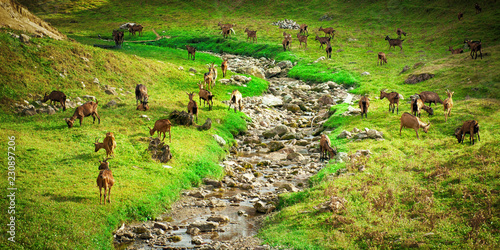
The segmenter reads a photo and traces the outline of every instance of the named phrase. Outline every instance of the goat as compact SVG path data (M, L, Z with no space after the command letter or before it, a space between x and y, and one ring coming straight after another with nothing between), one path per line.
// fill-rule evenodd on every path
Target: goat
M482 46L481 41L477 41L465 40L464 43L467 43L471 50L470 54L472 59L477 59L477 53L479 50L480 54L482 60ZM475 54L475 57L473 57L473 54Z
M361 110L361 118L363 118L363 113L365 116L365 118L367 118L367 114L370 103L370 99L366 96L362 96L358 103Z
M223 74L223 77L224 79L228 68L228 60L229 59L225 58L222 63L221 65L221 69Z
M459 12L457 16L458 16L458 20L461 21L463 18L463 13L461 12Z
M478 141L480 141L479 129L479 125L477 121L475 120L468 120L463 123L462 127L457 127L454 134L458 141L458 143L463 143L465 135L470 133L470 144L474 145L474 141L475 137L474 134L478 134Z
M199 97L200 107L202 98L204 101L204 107L207 102L209 106L209 110L212 110L213 102L213 97L214 95L209 91L203 88L203 84L201 82L198 84L199 88Z
M113 30L113 38L115 42L115 44L117 47L121 47L122 42L123 44L124 38L124 32L119 30Z
M229 107L228 110L230 110L232 103L234 106L234 110L236 113L237 105L238 105L240 113L241 111L243 106L242 101L242 94L237 90L233 90L232 94L231 95L229 103Z
M455 92L451 92L448 90L446 91L448 98L444 100L443 105L444 108L445 122L447 121L447 116L448 118L451 114L451 109L453 106L453 102L452 97L454 93Z
M396 48L395 47L397 46L401 48L399 49L402 50L402 41L403 43L404 39L403 40L399 39L390 39L389 36L385 36L387 37L384 39L388 41L390 46L389 49L392 47Z
M398 38L401 38L401 35L407 36L405 35L408 34L401 29L399 27L396 32L398 36Z
M329 37L320 37L316 35L315 41L316 40L320 42L320 48L323 48L323 44L325 44L325 45L329 43L330 43L331 38Z
M304 49L306 49L307 45L307 41L308 35L300 35L300 32L299 34L298 32L297 37L300 43L299 45L299 49L302 43L304 43L305 44Z
M475 7L476 13L477 14L481 12L482 12L482 10L478 3L475 3Z
M337 155L337 148L335 147L331 147L331 143L329 137L323 134L322 133L320 140L320 161L325 160L329 160L336 155ZM328 157L327 155L328 153Z
M283 34L284 38L290 38L291 39L292 38L291 34L289 34L284 31Z
M211 85L215 85L215 81L217 77L217 71L216 71L214 63L210 64L208 70L210 71L204 74L204 81L206 85L209 90L214 86Z
M166 132L169 132L169 139L171 144L171 126L172 126L171 122L167 119L160 119L155 122L155 124L153 128L148 127L150 135L153 136L155 132L158 132L158 137L161 137L161 133L165 134L164 135L162 141L164 140L166 136Z
M252 38L254 43L256 40L256 32L258 31L253 31L248 29L247 27L245 30L245 31L247 34L247 41L248 43L248 39L251 38Z
M433 115L434 113L433 109L431 107L427 106L425 106L423 102L419 96L418 97L418 94L416 98L412 99L411 104L411 114L420 117L421 115L421 111L422 109L429 113L429 115Z
M136 109L136 110L145 111L149 110L149 106L147 101L145 102L141 101L141 104L138 105Z
M387 63L387 59L385 53L381 52L378 53L378 58L377 65L380 65L378 64L382 65L383 63Z
M427 133L431 123L426 124L419 119L418 117L414 116L409 113L405 112L401 117L400 135L401 137L401 131L403 127L408 128L412 128L416 131L417 139L419 139L418 132L418 128L423 128L424 133Z
M299 31L300 35L302 33L307 33L308 35L308 29L307 31L308 25L304 24L302 24L301 26L300 24Z
M55 102L60 102L61 106L63 107L63 111L67 110L66 109L66 96L63 92L59 91L52 91L48 96L46 92L42 101L42 102L46 102L46 101L50 100L51 105L55 104Z
M82 105L76 108L74 113L72 117L70 118L66 118L65 120L68 126L68 128L72 128L75 120L78 119L80 120L80 125L81 127L82 123L83 118L92 115L93 119L93 123L95 123L96 116L98 119L98 124L100 124L100 117L97 112L97 108L98 102L89 101Z
M193 100L194 92L189 93L187 92L185 93L189 96L189 100L190 100L187 107L188 109L188 113L192 114L192 115L196 116L196 122L198 122L198 108L197 103Z
M331 58L332 50L332 48L330 42L328 42L327 45L326 49L325 49L327 54L327 58Z
M290 50L291 38L289 37L285 37L283 41L282 40L282 44L284 51L286 51L288 47L288 50Z
M418 94L422 100L424 104L427 103L429 103L429 107L430 107L432 103L436 104L438 103L442 104L443 102L440 98L437 93L429 91L424 91L419 94Z
M448 51L451 51L452 54L458 54L463 53L463 49L462 48L454 49L450 46L449 47Z
M189 45L185 45L187 49L188 53L188 59L189 61L190 57L192 57L194 62L195 58L196 48Z
M232 32L233 32L234 35L235 33L235 32L233 28L233 27L237 25L233 24L221 24L221 22L219 22L218 25L218 27L219 25L222 31L223 34L225 28L226 29L227 29L229 33Z
M391 112L391 106L392 108L392 113L394 113L395 106L397 105L397 109L396 110L398 115L399 105L399 100L400 98L399 93L395 92L387 93L385 91L381 90L380 93L380 100L384 99L382 98L387 98L389 101L390 102L389 107L389 112Z
M111 189L115 182L111 171L109 168L109 162L106 161L109 160L105 158L103 162L99 161L99 169L100 171L98 176L96 182L99 188L100 196L100 204L102 204L102 189L104 189L104 206L106 203L106 197L108 198L108 203L111 203L110 199L110 195ZM108 194L106 195L106 190Z
M222 30L222 34L225 39L229 37L230 34L232 29L224 27Z
M148 97L147 90L146 86L142 84L137 84L135 90L136 102L136 106L140 100L141 104L143 102L148 102Z
M127 25L127 26L129 30L129 32L133 35L135 35L136 32L140 33L139 34L140 37L143 29L143 26L138 24L132 24L134 25L128 24Z
M108 157L112 155L114 156L114 150L116 147L117 146L115 138L113 133L112 132L108 132L103 142L104 143L99 143L97 137L94 144L95 148L95 152L98 152L101 148L105 149L106 153L106 157Z
M334 31L334 29L330 27L326 28L322 28L322 26L321 26L318 31L322 31L326 34L324 35L329 35L332 39L334 36L335 29Z

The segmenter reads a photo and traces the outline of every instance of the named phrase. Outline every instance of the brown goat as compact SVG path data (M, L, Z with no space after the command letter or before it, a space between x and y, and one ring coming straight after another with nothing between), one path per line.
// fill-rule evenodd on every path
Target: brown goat
M471 50L470 54L472 59L477 59L477 53L479 50L480 54L482 60L482 46L481 41L477 41L465 40L464 43L467 43ZM475 54L475 57L472 55Z
M475 137L474 134L478 134L478 141L480 141L479 129L479 125L477 121L475 120L468 120L463 123L462 127L458 127L455 131L455 134L454 134L458 141L458 143L463 143L465 135L470 133L470 144L474 145L474 141Z
M231 108L231 104L234 105L234 111L236 112L238 106L240 113L241 111L243 106L242 101L242 94L237 90L233 90L233 91L230 98L228 110Z
M399 27L396 32L398 36L398 38L401 38L401 35L407 36L405 35L408 34L401 29Z
M222 63L221 66L221 70L223 74L223 77L224 79L228 68L228 60L229 59L225 58Z
M141 101L141 104L138 105L136 109L137 110L141 111L145 111L149 110L149 107L148 102L145 102Z
M215 87L215 81L217 77L217 71L216 71L214 63L210 64L212 65L207 65L209 66L208 70L210 71L204 74L204 81L206 85L208 90L210 90L214 85Z
M329 35L332 39L334 36L335 29L334 31L334 29L330 27L326 28L322 28L322 26L321 26L318 31L322 31L326 34L324 35Z
M233 28L233 27L237 25L233 24L221 24L221 22L219 22L218 25L221 29L223 34L225 29L229 30L228 31L228 33L233 32L234 35L235 33L235 32Z
M389 101L390 102L389 107L389 112L391 112L391 106L392 108L392 113L394 113L394 110L397 104L397 108L396 110L398 115L399 106L399 102L400 96L399 98L399 93L395 92L387 93L385 91L381 90L380 93L380 100L387 98Z
M142 84L137 84L135 90L136 102L136 106L138 103L139 102L148 102L148 97L147 90L146 86Z
M284 38L290 38L291 39L292 38L291 34L289 34L284 31L283 34Z
M445 121L446 122L448 117L451 115L451 109L453 106L453 102L452 97L454 93L455 92L451 92L448 90L446 91L448 98L444 100L443 105L444 109Z
M136 32L140 33L139 34L140 37L143 29L143 26L138 24L130 25L132 24L127 24L128 29L129 27L129 32L133 35L135 35Z
M430 107L432 103L436 104L438 103L442 104L443 102L440 98L438 94L434 92L428 91L424 91L419 94L419 95L422 100L424 104L427 103L429 103L429 107Z
M304 49L308 48L307 47L307 41L308 35L300 35L300 33L298 33L297 36L298 39L300 44L299 45L299 49L302 43L306 44L304 45Z
M304 33L308 34L308 29L307 31L308 25L304 24L302 24L301 26L300 24L299 31L300 34Z
M327 58L331 58L332 50L332 48L330 42L329 43L328 41L327 46L325 50L327 54Z
M461 21L463 18L463 13L461 12L459 12L457 16L458 16L458 20Z
M115 44L117 47L121 47L122 44L124 40L124 32L119 30L114 30L113 33L113 38L115 42Z
M397 46L401 48L399 49L402 50L402 42L405 40L397 39L390 39L389 36L385 36L387 37L384 39L388 41L390 46L389 49L392 47L396 48L395 47Z
M475 3L475 7L476 13L477 14L481 12L482 12L482 10L478 3Z
M84 117L87 117L91 115L93 116L93 123L95 123L96 116L98 119L98 124L100 124L100 117L97 112L97 110L98 102L89 101L82 105L76 108L74 113L72 117L68 119L67 117L65 120L68 126L68 128L72 128L75 120L78 119L80 120L80 126L82 125L82 121Z
M196 122L198 122L198 108L197 103L193 100L194 92L189 93L187 92L185 93L189 96L189 100L190 100L187 107L188 109L188 113L192 114L192 115L196 116Z
M326 46L329 42L330 43L331 38L329 37L320 37L316 35L315 41L316 40L320 42L320 48L323 48L324 43Z
M95 146L95 152L98 152L101 148L105 149L106 153L106 157L110 157L112 154L114 157L114 150L116 147L117 146L115 138L113 133L112 132L108 132L103 142L104 143L99 143L97 138L94 144Z
M434 113L433 109L431 107L427 106L425 106L423 101L422 101L418 95L417 94L417 98L411 100L411 114L420 117L421 115L421 110L425 110L429 115L433 115Z
M209 110L212 110L213 102L213 97L214 95L209 91L203 88L203 84L201 82L198 84L199 88L199 96L200 108L201 106L201 101L203 98L204 102L204 107L206 102L209 106Z
M451 51L452 54L458 54L463 53L463 49L462 48L454 49L450 46L449 47L448 51Z
M102 189L104 189L104 206L106 203L106 196L108 199L108 203L111 203L110 197L110 193L111 189L115 182L111 171L109 168L109 161L108 163L106 158L103 162L99 161L99 169L100 171L96 181L99 188L100 196L100 204L102 204ZM107 191L107 196L106 194Z
M255 41L256 43L256 32L258 31L253 31L248 29L247 27L245 30L245 31L247 34L247 41L248 43L248 39L252 38L254 43Z
M421 121L418 117L414 116L409 113L405 112L401 117L400 135L401 137L401 131L403 127L407 128L411 128L415 130L417 137L417 139L419 139L418 132L418 128L423 128L424 133L427 133L431 123L426 124Z
M194 62L195 58L196 48L189 45L185 45L186 49L187 47L188 55L188 60L189 60L191 56Z
M46 92L42 101L42 102L46 102L46 101L50 100L51 105L55 104L55 102L60 102L61 106L63 107L63 111L67 110L66 109L66 96L63 92L59 91L52 91L48 96Z
M291 38L289 37L285 37L282 42L282 44L284 51L286 51L288 47L288 50L290 50L291 42Z
M358 103L361 110L361 118L363 118L363 113L365 116L366 119L367 117L368 110L370 103L370 99L366 96L362 96Z
M232 29L230 28L225 27L223 28L222 29L222 34L224 38L228 38L230 34Z
M158 132L158 137L161 137L161 133L165 134L164 135L162 141L164 140L166 136L166 132L169 132L169 140L171 144L171 126L172 126L171 122L167 119L160 119L155 122L155 124L153 128L148 127L150 135L153 136L155 132Z
M320 161L325 160L329 160L337 154L337 148L335 147L331 147L331 143L329 137L323 134L322 133L320 140Z
M380 65L378 64L382 65L383 63L387 63L387 59L385 53L381 52L378 53L378 58L377 65Z

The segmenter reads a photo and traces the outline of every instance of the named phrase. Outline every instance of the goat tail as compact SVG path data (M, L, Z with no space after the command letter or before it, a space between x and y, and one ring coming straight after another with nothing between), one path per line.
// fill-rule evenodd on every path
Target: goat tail
M362 102L363 111L365 111L366 113L367 107L367 103L364 99Z

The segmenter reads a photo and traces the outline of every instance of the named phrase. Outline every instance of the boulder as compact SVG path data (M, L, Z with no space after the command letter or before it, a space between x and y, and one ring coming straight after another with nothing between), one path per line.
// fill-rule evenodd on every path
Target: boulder
M269 143L268 146L270 152L274 152L279 150L285 147L286 146L282 143L284 142L277 141L273 141Z
M179 125L183 125L188 126L193 124L193 115L185 111L181 111L175 110L171 112L169 116L169 120L174 124Z
M268 106L274 106L272 107L278 106L282 106L283 104L283 102L281 98L277 96L271 95L264 95L262 98L262 104Z
M295 161L301 161L305 159L305 157L301 154L297 152L292 152L288 154L286 159L288 160Z
M321 96L318 100L318 104L319 103L322 105L336 105L336 104L333 98L329 95L329 94Z
M192 238L191 243L195 245L202 245L204 243L202 238L200 236L196 236Z
M256 177L252 174L250 173L246 173L242 175L241 174L239 180L242 182L248 183L252 182L255 178Z
M254 76L264 79L265 79L265 74L262 69L256 66L246 66L248 67L239 68L238 71L239 72Z
M293 66L292 62L290 61L282 61L278 63L277 66L281 68L281 69L292 68Z
M213 135L214 138L221 147L225 146L226 145L226 141L223 138L216 134Z
M32 116L37 114L35 107L32 106L32 107L24 109L23 109L21 113L24 115L28 116Z
M330 88L328 84L329 83L321 83L319 84L318 84L312 87L312 90L319 92L322 92L326 90L329 90Z
M301 109L299 105L295 104L286 104L285 107L288 111L290 111L294 113L301 111Z
M220 223L228 223L230 221L229 217L222 215L213 215L211 216L206 220L209 221Z
M289 192L296 192L301 191L292 184L290 183L284 183L286 184L282 184L280 188L282 188L288 191Z
M30 42L30 38L29 36L25 34L21 34L19 40L20 38L21 42L26 43L26 44Z
M338 153L335 158L339 163L345 162L349 162L349 157L347 153L343 152L338 152Z
M187 231L186 229L186 234L192 235L192 236L200 234L200 229L196 227L188 227Z
M415 84L420 82L425 81L434 77L434 74L425 73L421 73L423 74L413 75L414 74L409 75L407 79L405 81L406 84Z
M352 135L349 131L343 130L338 136L338 138L351 138L352 136Z
M206 222L201 221L197 221L195 222L194 222L188 226L188 230L190 230L190 228L197 228L201 231L199 232L211 232L217 229L220 223L208 221Z
M114 100L112 100L105 105L107 107L115 107L117 104L118 103Z
M281 68L279 66L275 66L275 67L267 69L265 73L267 78L270 78L277 75L281 73Z
M284 103L288 103L292 101L293 99L293 97L291 95L287 94L284 96L283 97L283 101Z
M156 228L162 229L162 230L166 231L170 229L171 228L167 225L163 223L159 222L155 222L153 227Z
M276 208L272 205L269 205L262 201L259 201L254 204L254 208L255 208L257 212L262 213L267 213L271 212Z

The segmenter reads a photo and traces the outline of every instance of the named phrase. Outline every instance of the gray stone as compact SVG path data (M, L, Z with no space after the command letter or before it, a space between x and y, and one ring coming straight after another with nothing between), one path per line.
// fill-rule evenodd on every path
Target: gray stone
M287 155L287 160L296 161L302 161L306 158L303 155L297 152L292 152Z
M301 191L292 184L290 183L285 183L281 185L281 188L285 189L290 192L296 192Z
M245 144L249 144L251 143L256 144L260 144L261 142L260 138L256 135L252 135L252 136L245 137L244 141L242 142ZM271 137L274 136L273 134Z
M80 98L82 98L86 100L90 100L95 101L96 99L96 97L94 96L89 95L85 95ZM76 97L75 100L76 102L80 102L76 100Z
M323 92L323 91L331 89L330 88L330 86L326 83L322 83L315 85L312 89L315 91L319 92Z
M281 139L279 140L289 140L296 139L297 135L296 137L296 133L288 132L290 133L287 133L279 138Z
M351 138L352 136L352 135L349 131L343 130L338 136L338 138Z
M290 61L282 61L280 62L276 65L282 69L288 68L292 68L293 66L292 62Z
M267 213L272 211L276 208L275 207L271 205L267 205L266 203L262 201L259 201L254 204L254 208L255 208L257 212L262 213Z
M256 66L246 66L248 67L239 68L238 71L239 71L246 74L258 77L264 79L265 79L265 74L262 69Z
M30 42L30 38L29 36L25 34L21 34L20 36L20 40L24 43L26 43L26 44Z
M299 105L295 104L286 104L285 107L287 110L295 113L299 111L301 111L301 109Z
M112 100L105 105L107 107L115 107L117 104L118 103L114 100Z
M277 96L271 95L264 95L262 98L262 104L268 106L282 106L283 104L283 102L281 98Z
M159 222L155 222L153 227L156 228L162 229L162 230L166 231L170 229L169 226L163 223Z
M284 103L288 103L292 101L293 99L293 97L288 94L287 93L284 97L283 95L283 101Z
M364 72L360 74L363 76L370 75L370 73L368 72Z
M241 182L245 182L247 183L252 182L255 178L256 177L252 174L250 173L246 173L242 175L240 175L240 178L239 178Z
M226 207L227 205L225 201L218 199L214 199L216 198L209 200L207 205L210 207Z
M211 232L217 229L219 225L219 223L215 222L207 221L209 222L197 221L195 222L194 222L188 226L188 230L191 228L197 228L201 231L199 232Z
M152 239L153 237L152 233L150 232L147 232L143 233L139 235L138 234L138 238L143 239Z
M340 163L345 162L349 162L349 157L347 153L343 152L338 152L338 154L337 154L335 159Z
M197 72L197 70L191 67L189 70L189 72L192 72L196 74Z
M327 94L328 95L323 95L323 96L319 98L318 103L319 103L323 105L336 105L335 101L334 100L331 96Z
M23 112L20 112L24 115L28 116L32 116L37 114L35 107L30 107L32 108L27 108L21 111Z
M94 85L95 84L99 84L100 82L98 78L96 76L93 80Z
M284 142L277 141L273 141L269 143L268 146L270 152L274 152L279 150L285 147L286 146L282 143Z
M202 245L204 243L202 237L198 236L196 236L192 238L191 243L195 245Z
M149 232L149 230L144 226L139 226L134 228L134 232L137 234L140 234Z
M314 61L313 63L317 63L326 59L325 56L321 56L321 57Z
M178 70L183 71L184 69L181 65L180 67L179 65Z
M106 94L111 95L117 95L119 94L115 91L117 90L111 89L106 89L105 92Z
M201 231L199 228L195 227L191 227L187 229L186 232L188 234L193 236L196 235L200 234L200 230Z
M223 186L221 181L214 180L209 178L204 178L203 181L206 185L211 185L216 188L221 188Z
M359 133L353 136L355 137L352 138L357 139L367 139L368 137L367 133L366 132L363 132Z
M228 217L224 215L214 215L210 217L206 220L209 221L220 223L228 223L230 221L229 217Z
M221 147L225 146L226 145L226 141L223 138L216 134L213 135L214 138Z
M265 74L267 75L265 76L269 78L275 76L281 73L281 68L278 66L276 66L272 68L267 69Z

